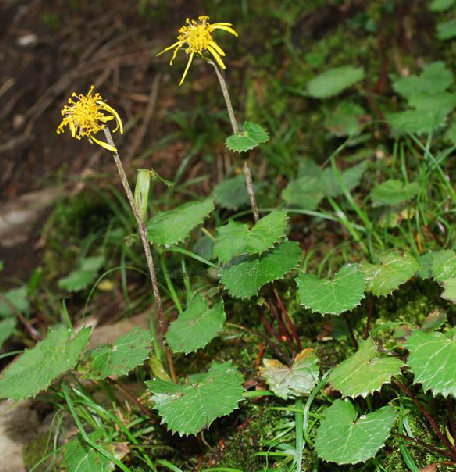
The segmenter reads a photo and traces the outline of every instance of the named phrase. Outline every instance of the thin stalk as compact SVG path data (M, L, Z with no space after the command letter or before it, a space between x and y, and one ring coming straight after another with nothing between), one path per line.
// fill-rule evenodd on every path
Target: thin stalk
M407 441L415 444L425 448L435 453L437 453L449 458L452 459L451 455L452 454L447 451L428 444L416 438L415 438L401 434L395 433L391 433L391 436L403 439Z
M447 406L449 418L450 428L451 434L456 441L456 427L453 410L454 412L454 402L449 396L447 399Z
M366 339L369 337L370 333L370 328L372 319L373 309L373 297L371 296L369 300L368 309L368 314L366 326L366 330L364 339Z
M208 62L213 66L220 84L223 96L225 100L226 106L234 135L238 134L238 126L229 94L226 82L218 66L214 62L209 60ZM245 179L255 223L259 222L259 214L253 184L250 167L249 166L247 158L244 162L243 169Z
M167 355L170 371L172 375L174 371L171 357L168 353L168 349L164 343L165 327L163 312L162 302L161 298L151 250L147 235L145 224L138 209L119 155L117 151L113 151L114 160L131 208L137 223L147 262L151 282L153 289L155 305L158 316L159 328L159 332L160 340L159 344L163 347ZM108 127L103 129L108 144L116 149L112 136ZM175 379L175 373L172 377Z
M271 299L270 301L266 300L266 303L269 309L277 321L279 325L279 332L281 336L285 338L290 349L293 357L295 353L294 347L293 338L287 327L285 325L283 321L280 317L278 313L276 308Z
M299 353L302 349L302 348L299 336L295 325L291 319L285 306L278 292L274 287L273 291L275 295L279 308L282 313L282 315L289 326L291 330L296 341L296 346Z
M39 341L42 339L40 333L34 328L30 324L22 315L17 309L5 296L0 293L0 301L6 305L17 318L34 341Z
M350 334L351 339L355 348L355 350L358 350L358 342L356 338L354 333L353 328L350 322L349 317L347 314L345 314L343 315L348 329Z

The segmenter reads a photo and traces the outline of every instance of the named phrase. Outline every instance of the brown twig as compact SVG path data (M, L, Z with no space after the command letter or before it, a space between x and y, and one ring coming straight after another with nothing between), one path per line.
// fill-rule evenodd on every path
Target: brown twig
M447 451L428 444L416 438L396 433L391 433L392 436L404 439L405 440L415 444L423 447L433 452L443 455L448 458L453 459L453 457L451 457L451 453Z
M5 296L0 293L0 301L6 305L12 312L23 326L33 340L38 341L42 340L40 333L32 326L28 322L17 309Z
M250 168L248 164L247 158L244 162L243 169L247 189L249 196L250 201L255 223L258 223L259 219L259 213L257 205L256 200Z
M174 381L176 381L174 368L171 356L166 352L168 349L164 343L165 325L161 298L151 250L147 235L145 224L137 206L121 161L118 152L114 150L113 154L115 163L117 168L125 191L137 223L147 262L151 282L153 289L155 305L158 316L159 326L159 333L155 334L159 336L159 341L167 355L171 375ZM108 143L115 149L116 149L113 139L108 127L104 127L104 132Z
M293 338L291 334L281 318L278 313L274 305L271 300L266 300L266 303L270 311L279 324L279 332L281 336L285 338L290 349L294 358L295 351L294 347Z
M275 295L279 308L281 311L282 315L289 326L291 330L296 341L296 344L297 350L299 353L302 349L301 342L295 325L291 319L285 306L277 290L278 289L273 288L273 291Z
M419 401L405 385L395 379L394 381L397 386L411 399L427 420L432 429L449 450L451 455L450 459L456 459L456 449L445 436L441 431L436 421L429 412Z
M343 315L353 344L355 348L355 350L358 350L358 342L355 336L352 325L351 324L349 318L349 317L346 313Z

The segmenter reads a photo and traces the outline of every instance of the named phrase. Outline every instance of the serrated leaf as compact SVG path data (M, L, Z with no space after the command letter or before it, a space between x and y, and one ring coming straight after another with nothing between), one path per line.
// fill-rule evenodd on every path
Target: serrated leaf
M224 208L231 210L236 210L244 206L248 206L250 202L244 175L238 175L238 176L224 180L214 188L213 192L217 203ZM254 183L254 190L256 195L264 185L264 183Z
M259 368L261 377L263 377L270 388L278 397L285 399L299 397L311 392L319 380L319 374L318 359L312 349L308 348L301 351L296 357L291 368L276 360L264 359L263 361L264 367Z
M49 386L53 380L65 372L75 367L83 350L87 346L91 332L90 328L83 329L71 339L72 332L68 327L61 326L50 330L46 338L38 343L33 349L26 350L23 355L9 366L0 378L0 398L9 398L15 400L24 400L35 395Z
M324 196L324 190L322 187L321 179L314 177L302 177L295 180L291 181L282 193L283 199L291 206L296 206L308 210L315 210Z
M426 112L437 114L444 116L448 115L456 106L456 94L447 92L441 92L436 94L430 95L419 95L413 96L409 98L409 105L414 108L421 111Z
M244 125L243 130L234 135L230 136L226 139L226 147L230 150L236 152L242 152L250 150L261 144L266 142L269 140L269 136L266 130L259 125L252 122L245 122Z
M385 115L389 125L395 133L402 134L416 134L420 135L424 134L428 134L444 125L446 116L445 110L436 112L435 111L421 110L407 110L402 112L386 113Z
M454 304L456 304L456 277L445 280L443 283L444 290L441 295L441 297L450 301Z
M368 163L365 161L342 172L341 173L342 181L346 189L350 191L358 186L365 171L367 169ZM324 188L324 196L334 198L344 193L334 174L334 170L332 168L328 168L323 171L322 176Z
M360 396L364 397L376 391L379 391L384 384L390 383L392 376L400 373L403 364L401 360L392 357L380 356L377 347L372 339L369 338L361 343L357 352L337 366L331 373L328 379L334 389L340 391L343 397L355 397Z
M172 432L177 432L181 435L196 434L203 429L208 427L216 418L230 414L234 410L238 408L238 404L243 398L243 377L230 361L225 363L213 363L208 372L189 379L189 385L180 385L158 379L146 382L149 389L153 394L152 399L154 407L162 418L162 423L165 423Z
M396 92L408 99L418 95L422 96L435 94L443 92L453 83L453 75L452 73L443 62L434 62L424 66L421 75L411 75L404 77L393 77L393 87Z
M15 318L10 318L0 322L0 348L1 348L3 344L14 332L17 322Z
M395 290L401 285L411 279L420 268L418 261L412 255L408 254L400 255L394 251L388 251L379 255L380 264L371 264L365 261L358 266L364 274L366 282L366 289L376 296L387 296Z
M414 198L419 193L420 187L418 183L405 183L401 181L392 179L383 182L375 186L369 195L375 206L383 205L396 206L404 203Z
M447 10L456 3L456 0L434 0L429 4L429 9L434 12L442 12Z
M364 79L364 69L350 66L340 67L327 70L311 80L308 84L307 89L308 94L312 97L322 99L331 97L337 95L354 84Z
M222 268L220 281L232 296L239 298L249 298L257 294L262 286L275 280L282 278L299 264L301 255L301 250L298 243L287 241L266 252L259 256L241 256L235 259L228 265Z
M427 316L421 327L422 331L427 332L433 331L438 329L442 327L446 323L447 319L447 314L445 310L441 309L435 309Z
M198 350L208 344L221 330L226 319L223 302L218 303L210 308L207 300L202 296L198 294L190 301L186 310L179 315L178 319L172 322L166 334L166 340L168 344L173 352L182 352L187 353Z
M218 258L222 263L226 263L235 257L244 254L261 254L272 247L284 237L287 226L288 219L286 210L273 210L270 214L262 218L249 230L248 225L230 220L228 224L217 229L218 234L215 242L214 251L214 256Z
M332 281L321 279L312 274L300 274L296 279L301 304L307 308L320 313L338 315L357 306L364 297L365 283L363 274L359 270L357 265L351 264L346 264L339 272Z
M63 465L68 472L112 472L115 468L115 464L91 446L85 442L79 434L75 439L65 445L63 456ZM98 444L115 457L119 459L119 455L115 451L115 445L111 444L102 444L103 433L100 431L96 431L88 435L90 439Z
M418 261L420 265L420 269L416 276L418 276L423 279L427 279L431 277L432 259L432 254L431 252L418 256Z
M335 462L340 465L364 462L375 456L379 449L381 449L388 438L397 416L393 407L388 405L374 412L359 417L352 403L347 400L336 400L330 407L325 410L325 417L317 431L315 446L318 456L328 462Z
M140 365L148 358L152 340L150 332L138 327L135 327L127 333L116 340L114 345L104 344L98 346L87 353L84 360L84 365L79 369L84 373L84 377L98 380L106 378L114 375L119 376L126 375L137 366Z
M199 202L190 202L168 211L159 213L150 220L147 225L147 232L149 240L155 244L171 246L183 241L187 238L192 230L198 225L202 224L204 220L214 209L214 200L212 198Z
M3 296L9 303L15 307L17 311L23 314L27 312L29 308L29 304L27 296L27 288L25 285L20 287L14 288L5 292L3 292ZM0 317L9 317L14 316L14 312L12 310L9 305L2 300L0 300Z
M456 338L454 328L450 333L444 334L437 332L429 332L415 331L408 339L406 345L410 352L407 363L413 373L415 374L414 383L421 384L424 391L431 390L434 395L441 394L445 397L450 394L456 398Z
M436 34L438 39L442 41L452 39L456 37L456 19L452 19L447 21L441 22L436 25Z
M105 261L104 256L99 256L97 257L91 257L83 259L79 264L78 268L73 271L66 277L59 280L58 283L59 288L74 292L80 291L86 289L90 284L94 283L98 272L102 267Z
M431 269L434 280L441 282L456 276L456 255L455 251L451 250L442 250L440 251L432 252L432 258Z

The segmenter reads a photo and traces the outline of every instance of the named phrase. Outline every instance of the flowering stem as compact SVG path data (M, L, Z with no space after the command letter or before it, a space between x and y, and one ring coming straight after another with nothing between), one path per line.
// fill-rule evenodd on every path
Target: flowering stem
M226 82L219 68L212 60L207 61L214 67L226 104L230 121L232 126L233 132L236 135L238 132L238 127L237 122L235 117ZM247 189L249 196L252 210L254 217L254 221L256 224L259 220L259 214L252 180L251 171L247 160L245 160L243 168Z
M144 250L146 256L147 264L153 289L155 305L158 316L159 326L159 344L164 347L168 360L171 375L174 381L176 377L171 355L167 353L168 349L164 344L165 325L161 298L152 255L150 245L147 236L145 225L135 201L134 197L128 182L121 160L117 151L113 151L114 160L130 205L136 220ZM116 149L111 133L107 126L103 130L107 141L109 145Z

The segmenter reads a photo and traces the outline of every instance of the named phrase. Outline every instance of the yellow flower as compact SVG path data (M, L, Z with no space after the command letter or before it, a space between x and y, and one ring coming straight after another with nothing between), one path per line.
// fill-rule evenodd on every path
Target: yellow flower
M95 86L91 86L87 95L73 93L72 96L77 99L69 98L69 105L65 105L62 111L63 120L57 129L57 134L63 133L65 125L69 127L72 137L81 140L83 136L87 136L90 142L94 142L106 149L115 152L116 148L105 142L99 140L94 137L95 134L104 129L108 121L115 120L117 126L112 132L119 130L121 134L123 131L122 123L119 115L113 108L104 103L99 93L92 95Z
M177 53L182 47L186 46L185 50L189 57L186 67L179 85L183 83L195 54L202 56L205 51L208 51L214 58L217 63L222 69L227 69L220 56L225 56L225 53L213 39L212 35L213 31L218 29L226 31L236 36L238 36L231 23L216 23L212 24L208 23L209 16L199 16L198 21L186 19L188 26L184 26L179 29L178 41L156 55L158 56L171 49L175 49L169 65L172 65Z

